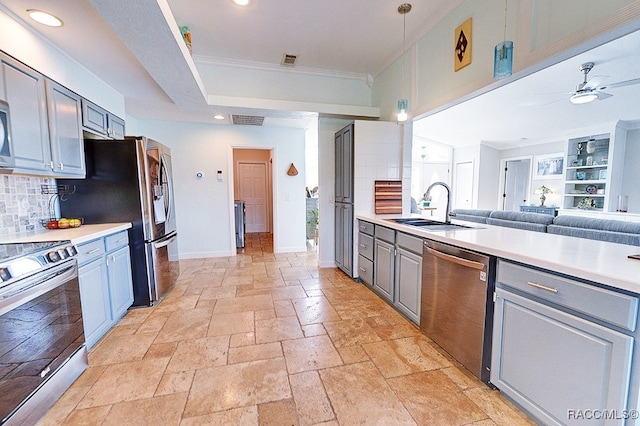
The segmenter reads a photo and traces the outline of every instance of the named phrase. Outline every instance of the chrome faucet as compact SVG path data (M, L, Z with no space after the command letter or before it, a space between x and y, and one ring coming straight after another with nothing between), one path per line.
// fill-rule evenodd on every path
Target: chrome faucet
M445 223L450 223L450 215L451 195L451 191L449 186L444 182L439 181L433 183L429 186L424 194L423 199L427 199L432 188L435 186L439 185L444 187L447 191L447 200L445 216Z

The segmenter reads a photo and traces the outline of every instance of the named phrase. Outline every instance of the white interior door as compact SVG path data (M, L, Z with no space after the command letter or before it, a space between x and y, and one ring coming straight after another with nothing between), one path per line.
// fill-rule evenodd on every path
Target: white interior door
M510 211L519 211L519 206L524 205L528 202L527 198L530 170L530 160L526 159L520 160L512 160L506 162L505 171L505 185L503 195L504 202L503 205L503 210Z
M268 232L268 227L267 204L268 200L267 181L267 165L263 163L239 163L238 168L239 199L245 202L245 225L247 233L256 232Z
M455 168L455 187L453 191L454 195L454 201L453 208L460 209L469 209L473 208L474 169L473 162L469 161L470 162L464 162L456 163Z

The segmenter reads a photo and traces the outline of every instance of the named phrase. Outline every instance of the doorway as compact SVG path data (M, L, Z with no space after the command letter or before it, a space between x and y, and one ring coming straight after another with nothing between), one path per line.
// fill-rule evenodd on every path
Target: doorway
M504 172L502 197L503 201L502 209L506 211L519 211L521 205L526 205L528 202L528 192L531 162L531 158L520 158L518 159L508 159L504 160Z
M472 209L474 205L473 200L474 178L474 165L473 161L467 161L463 162L459 162L455 164L455 185L453 191L454 195L453 208L458 209Z
M243 202L245 207L245 233L272 233L273 228L272 221L273 215L272 172L272 149L233 149L234 181L234 200Z

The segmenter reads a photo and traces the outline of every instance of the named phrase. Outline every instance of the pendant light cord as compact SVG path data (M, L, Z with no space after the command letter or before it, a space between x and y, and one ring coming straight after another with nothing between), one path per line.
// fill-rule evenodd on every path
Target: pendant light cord
M404 13L403 16L403 41L402 62L402 87L401 91L402 95L402 98L405 99L405 62L406 40L406 13Z
M506 41L506 37L507 19L507 8L508 0L505 0L504 19L504 23L503 38L503 42Z

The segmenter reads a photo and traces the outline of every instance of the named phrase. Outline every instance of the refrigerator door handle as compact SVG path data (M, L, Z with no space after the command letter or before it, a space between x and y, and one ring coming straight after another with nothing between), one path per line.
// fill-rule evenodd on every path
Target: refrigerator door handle
M177 235L178 234L174 232L166 236L155 242L153 242L153 245L154 249L159 249L169 245L170 244L176 239Z

